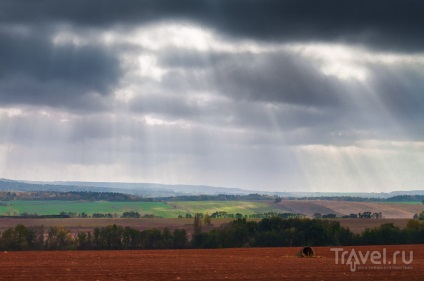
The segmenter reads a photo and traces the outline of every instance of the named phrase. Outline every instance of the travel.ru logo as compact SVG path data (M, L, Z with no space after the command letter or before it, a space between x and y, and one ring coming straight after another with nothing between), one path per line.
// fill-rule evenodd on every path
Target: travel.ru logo
M341 248L330 248L330 252L331 251L335 252L335 264L343 264L350 265L350 271L355 272L358 266L365 265L368 261L374 265L390 265L390 268L401 264L398 262L398 258L403 265L410 265L413 261L413 251L409 251L409 258L407 258L406 251L395 251L391 257L387 256L387 252L385 247L382 251L365 251L364 253L361 251L355 251L355 249L351 249L350 252ZM371 268L382 269L385 267L373 267Z

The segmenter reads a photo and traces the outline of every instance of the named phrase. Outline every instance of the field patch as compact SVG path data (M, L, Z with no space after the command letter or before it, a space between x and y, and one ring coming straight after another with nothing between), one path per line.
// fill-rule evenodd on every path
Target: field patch
M268 213L266 212L284 213L288 211L284 206L268 202L246 201L184 201L182 202L170 202L169 205L174 205L176 209L184 210L189 213L207 213L212 214L212 213L221 211L226 212L230 214L235 214L239 213L244 215L259 214Z
M165 218L176 218L180 215L184 217L187 214L203 213L226 212L230 214L235 214L239 213L244 215L259 214L270 212L283 213L288 211L281 205L268 202L244 201L194 201L172 202L120 202L98 201L91 202L87 201L69 201L53 200L31 201L17 201L3 202L12 205L8 206L0 206L0 215L18 215L23 213L43 215L53 215L62 212L68 213L73 212L79 214L83 212L91 216L93 213L110 213L119 217L122 213L131 211L138 212L143 216L145 214L152 214L155 216Z
M356 214L368 211L377 213L381 212L384 218L401 218L405 219L412 218L414 214L419 213L424 210L424 204L418 204L393 203L371 202L330 201L326 200L284 200L279 203L256 201L188 201L166 202L132 202L86 201L66 201L54 200L32 201L23 201L17 200L13 201L1 202L0 207L0 215L18 215L23 213L43 215L56 215L62 212L73 212L79 214L84 212L90 216L95 213L110 213L119 217L124 212L139 212L142 216L146 214L152 214L157 217L168 218L176 218L188 214L203 213L226 212L234 215L238 213L244 215L261 214L270 212L279 213L289 213L302 214L312 217L314 213L329 214L333 213L339 217L353 213Z
M349 265L341 262L340 257L336 264L335 254L330 247L314 247L316 258L300 258L296 256L301 247L283 248L247 248L198 250L95 251L25 252L0 252L0 276L5 280L26 280L30 279L49 280L176 280L421 280L424 273L424 245L417 245L387 246L376 246L342 247L345 251L368 252L376 251L381 253L384 249L388 257L392 257L395 251L413 252L413 260L410 264L403 266L399 257L397 266L386 264L373 264L369 258L358 266L356 271L352 272Z
M14 201L10 202L11 206L0 206L1 215L16 215L24 213L43 215L49 215L58 214L61 212L74 212L78 214L85 212L84 213L91 215L95 213L110 213L120 215L124 212L135 211L139 212L141 214L152 214L163 217L174 217L178 216L174 209L168 205L161 202L120 202L98 201L88 202L90 201L72 201L50 200L44 200L40 201Z
M282 200L279 204L292 212L304 214L311 217L316 213L327 214L335 214L339 217L345 215L362 213L368 211L372 213L382 213L383 217L388 218L402 218L406 219L408 218L412 219L415 213L419 213L424 210L424 204L418 204L393 203L379 202L364 202L342 201L320 200Z

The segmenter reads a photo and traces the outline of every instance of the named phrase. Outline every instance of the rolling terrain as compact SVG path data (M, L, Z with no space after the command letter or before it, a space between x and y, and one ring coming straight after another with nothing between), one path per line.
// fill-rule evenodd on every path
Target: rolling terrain
M414 214L419 213L424 210L424 205L418 202L414 204L379 202L363 202L341 201L315 200L284 200L278 203L271 201L189 201L167 202L131 202L85 201L42 200L26 201L15 200L3 202L0 206L0 215L18 215L22 213L45 215L52 215L62 213L74 212L78 214L84 212L90 215L94 213L111 213L120 216L123 212L127 212L131 211L138 212L142 215L147 214L152 214L157 217L168 218L176 218L180 215L184 217L186 214L224 212L231 214L235 214L239 213L243 215L261 214L269 212L302 214L308 217L313 217L314 213L329 214L335 214L339 217L353 213L356 214L368 211L373 213L377 213L381 212L384 218L397 219L408 219L413 218Z
M368 198L383 199L398 195L424 195L424 190L397 191L376 193L374 192L331 192L285 191L284 192L278 191L248 190L240 188L222 187L199 185L180 185L149 183L134 183L112 182L91 182L69 181L42 182L38 181L33 181L13 180L0 178L0 190L5 191L59 191L63 192L74 191L109 192L115 192L135 195L149 197L176 196L181 195L207 195L230 194L234 195L263 194L297 198L308 197L340 197L344 196Z
M356 214L368 211L372 213L376 212L377 213L381 212L384 218L405 219L412 218L414 214L419 213L424 210L424 205L418 202L414 204L378 202L362 202L340 201L316 200L284 200L278 204L284 209L288 211L286 212L301 213L312 217L314 213L329 214L335 214L339 217L353 213Z
M355 233L361 233L367 228L374 228L386 223L391 223L400 228L404 228L413 215L424 210L424 205L418 204L367 202L326 201L322 200L284 200L278 203L258 201L196 201L160 202L143 202L71 201L50 200L46 201L12 201L0 207L0 215L17 214L25 212L32 214L36 213L40 215L58 214L63 211L80 213L84 212L90 215L94 213L112 213L118 217L112 218L67 218L63 219L55 218L0 218L0 232L4 232L7 228L14 227L18 224L22 224L28 227L43 225L47 227L62 226L68 229L74 234L80 231L93 231L95 227L103 227L114 224L131 227L141 231L154 228L161 229L185 229L189 235L193 230L193 218L185 218L185 214L206 213L211 214L218 211L234 214L239 213L246 215L269 212L282 213L301 213L311 217L315 213L328 214L333 213L339 216L367 211L374 212L383 212L384 219L336 219L343 227L347 227ZM141 214L154 214L156 218L119 218L122 212L137 211ZM207 231L233 220L233 218L212 219L212 225L203 228ZM177 218L179 214L184 218Z

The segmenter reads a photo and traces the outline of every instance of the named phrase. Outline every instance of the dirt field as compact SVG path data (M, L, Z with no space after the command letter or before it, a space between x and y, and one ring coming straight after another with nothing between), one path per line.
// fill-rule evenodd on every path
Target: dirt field
M7 280L253 280L393 280L422 280L424 273L424 245L410 245L408 246L387 246L347 247L343 248L351 255L351 249L355 249L355 253L370 251L386 252L386 264L373 264L368 256L367 262L358 264L356 271L352 272L349 265L341 262L341 251L336 265L335 252L326 247L320 247L314 248L317 258L300 258L295 255L301 248L275 248L200 250L128 251L85 251L43 252L0 252L0 280ZM410 264L403 263L400 255L396 258L397 264L390 263L394 252L399 250L406 252L406 260L411 260ZM410 259L410 251L413 251L413 259Z
M43 225L47 228L53 226L62 226L70 230L74 235L80 231L92 231L96 227L104 227L108 225L116 224L122 226L128 226L139 230L143 230L155 228L163 230L165 228L172 230L177 229L185 229L190 236L193 230L193 219L122 219L118 218L114 219L97 219L87 218L83 219L79 218L55 219L10 219L0 218L0 232L4 232L7 228L14 227L18 224L22 224L28 227L32 226ZM404 228L409 220L410 219L335 219L344 227L348 227L353 233L361 233L367 228L377 227L385 223L393 223L396 227ZM212 226L204 226L203 230L208 231L229 222L233 221L233 219L212 219Z
M385 203L381 202L360 202L340 201L318 200L282 200L279 204L283 206L287 211L295 213L301 213L306 215L312 217L314 213L329 214L335 214L339 217L353 213L357 214L361 212L369 211L373 213L376 212L382 212L384 218L402 219L413 218L413 214L419 213L424 210L424 204Z
M349 228L351 231L358 234L363 232L366 228L372 228L381 226L383 224L391 223L400 228L405 228L407 224L410 219L337 219L337 221L339 221L341 226Z
M8 228L14 227L18 224L22 224L28 227L42 225L46 227L57 226L62 226L68 229L74 234L80 231L92 231L96 227L103 227L114 224L125 227L126 226L139 230L145 230L154 228L161 229L167 228L171 230L177 229L185 229L189 235L193 230L193 219L174 219L158 218L148 219L144 218L140 219L127 219L117 218L109 219L77 218L55 219L36 219L0 218L0 232L2 232ZM202 230L208 231L216 227L219 227L223 224L233 221L233 219L212 219L212 226L204 226Z
M14 227L18 224L22 224L28 227L32 226L43 225L47 228L54 226L62 226L70 230L74 235L80 231L93 231L95 227L103 227L114 224L122 226L128 226L139 230L143 230L155 228L163 230L165 227L172 231L177 228L186 230L189 236L190 236L193 231L193 219L93 219L89 218L83 219L74 219L0 219L0 232L4 231L10 227ZM341 226L347 227L354 233L361 233L367 228L377 227L385 223L392 223L396 226L402 228L406 227L409 219L335 219L339 221ZM212 219L212 226L204 226L202 230L207 231L233 221L233 219Z

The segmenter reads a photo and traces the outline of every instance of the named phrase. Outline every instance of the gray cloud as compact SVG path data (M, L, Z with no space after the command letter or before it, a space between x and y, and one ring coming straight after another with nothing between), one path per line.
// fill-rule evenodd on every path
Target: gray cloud
M60 22L74 25L106 28L118 24L131 25L167 19L195 21L229 35L263 40L282 41L335 41L362 44L384 49L407 51L422 51L424 32L422 28L424 21L421 12L424 8L424 3L415 0L399 1L395 0L387 1L383 0L371 1L362 0L356 1L346 1L328 0L311 2L307 0L260 0L250 1L238 0L228 1L224 0L208 1L186 0L176 2L171 0L158 1L154 0L144 1L123 0L118 7L114 1L64 1L59 2L52 0L40 2L8 0L0 3L0 21L7 23L48 24Z
M154 114L171 119L181 119L206 124L255 130L258 135L252 139L252 143L262 142L269 144L283 143L292 145L309 144L320 144L351 145L364 138L387 138L394 137L399 140L401 132L408 132L407 137L419 140L422 136L419 124L424 117L421 109L423 100L420 90L420 65L388 65L377 62L363 64L369 75L367 81L341 80L334 76L324 75L318 64L285 51L259 53L201 53L168 49L165 55L159 54L160 66L169 70L158 86L168 94L163 96L155 95L138 98L131 103L134 112ZM212 101L205 106L189 100L190 95L185 94L194 91L206 91L229 98L229 100ZM267 131L280 130L284 136L279 139L267 136Z
M234 54L209 52L205 54L200 54L195 52L170 50L159 60L165 68L171 68L183 69L183 72L175 71L166 75L163 81L165 85L170 85L171 89L185 90L194 89L212 89L219 91L222 95L230 97L236 100L243 100L269 102L327 106L340 104L339 100L341 85L336 79L325 76L317 67L307 60L283 51L255 54L247 52Z
M95 95L107 96L119 78L120 68L119 61L111 51L97 46L76 46L68 44L55 46L47 35L21 35L8 32L0 32L0 81L0 99L3 103L46 104L54 106L63 106L86 107L88 103L92 109L98 107L100 99Z
M213 70L214 77L217 84L225 94L240 99L299 104L320 105L331 106L339 103L334 80L328 79L307 61L297 58L284 53L270 53L272 54L257 55L251 54L237 55L230 58Z
M422 65L418 66L401 66L390 68L379 66L372 66L371 68L374 74L375 73L373 81L371 83L378 95L384 105L390 113L397 117L404 119L405 122L412 121L408 118L416 119L417 118L424 119L424 95L423 95L421 82L424 78L424 74L422 71Z

